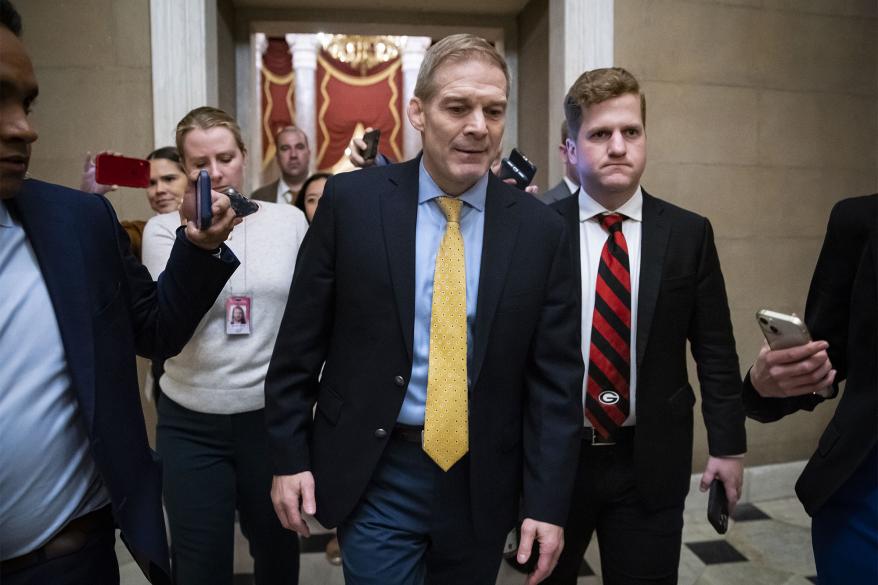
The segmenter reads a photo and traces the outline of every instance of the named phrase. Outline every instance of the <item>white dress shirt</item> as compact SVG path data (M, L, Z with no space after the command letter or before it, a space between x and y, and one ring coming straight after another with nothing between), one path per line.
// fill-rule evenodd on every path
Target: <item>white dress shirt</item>
M590 197L582 188L578 193L580 230L580 251L582 298L581 338L586 375L583 381L582 399L584 408L587 391L587 379L589 356L585 348L590 348L596 283L601 253L609 235L600 225L598 215L611 212ZM623 426L633 426L636 422L636 347L637 315L640 263L643 195L639 185L633 196L615 211L626 217L621 226L628 248L631 294L631 319L630 328L631 338L629 342L631 368L630 372L629 395L630 410L628 418L624 421ZM592 426L589 420L585 417L585 426Z
M282 177L277 180L278 181L276 193L276 202L280 204L293 204L293 196L292 192L290 188L284 181Z

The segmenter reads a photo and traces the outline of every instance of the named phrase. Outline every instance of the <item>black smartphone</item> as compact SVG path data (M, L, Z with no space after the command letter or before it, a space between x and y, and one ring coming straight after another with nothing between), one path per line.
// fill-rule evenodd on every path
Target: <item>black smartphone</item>
M516 187L523 190L530 184L537 171L536 166L520 152L517 148L513 148L508 158L502 159L499 177L501 180L514 179Z
M380 139L380 129L374 129L363 134L363 140L366 144L366 147L363 153L363 158L366 160L374 159L378 153L378 146Z
M709 491L708 498L707 516L710 523L719 534L725 534L728 528L728 523L729 513L727 497L723 482L716 478L711 484Z
M211 181L209 173L205 170L201 170L198 175L196 181L196 224L199 230L205 230L209 228L212 222L212 210Z
M242 194L233 187L230 186L220 190L224 194L229 197L231 207L235 213L236 217L245 217L259 210L259 205Z

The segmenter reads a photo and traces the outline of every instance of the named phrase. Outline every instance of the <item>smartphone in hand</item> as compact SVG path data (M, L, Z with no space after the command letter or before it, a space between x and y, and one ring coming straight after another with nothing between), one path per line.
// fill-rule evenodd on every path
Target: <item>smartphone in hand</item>
M537 170L536 166L520 152L517 148L513 148L508 158L502 159L499 175L500 180L513 179L516 187L523 190L532 182Z
M366 143L366 147L362 154L363 158L366 160L374 159L378 153L378 147L380 139L381 130L377 128L363 134L362 140Z
M201 170L198 175L196 181L196 215L195 222L199 230L205 230L209 228L212 222L212 211L211 180L209 174L206 170Z
M728 528L728 523L729 513L727 496L723 482L718 479L714 479L710 487L708 497L707 517L710 523L719 534L725 534Z
M98 184L107 185L114 185L141 188L149 187L150 173L150 162L147 160L114 155L106 153L101 153L95 157L95 180Z
M804 345L812 341L811 335L803 321L796 316L765 309L761 309L756 314L756 319L769 346L773 350L787 349ZM828 387L815 393L825 398L833 395L833 387Z

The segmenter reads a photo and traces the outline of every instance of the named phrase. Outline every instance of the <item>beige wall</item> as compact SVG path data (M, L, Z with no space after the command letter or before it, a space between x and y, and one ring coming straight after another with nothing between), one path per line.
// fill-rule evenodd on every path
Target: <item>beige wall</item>
M23 19L23 39L31 55L40 86L40 95L33 117L41 137L34 146L30 171L33 177L78 188L85 151L115 150L130 156L143 157L152 149L152 111L149 1L145 0L90 0L86 2L51 0L20 0L15 3ZM142 189L121 189L109 196L122 219L146 219L151 213Z
M752 314L760 307L801 313L830 208L839 198L878 191L878 24L875 0L797 2L790 0L693 1L615 0L615 63L632 71L642 82L648 101L647 127L649 162L643 183L651 192L711 218L727 285L742 368L747 369L762 342ZM769 426L748 421L749 452L748 465L791 460L809 457L833 409L831 405ZM702 465L707 451L703 424L696 431L696 468Z

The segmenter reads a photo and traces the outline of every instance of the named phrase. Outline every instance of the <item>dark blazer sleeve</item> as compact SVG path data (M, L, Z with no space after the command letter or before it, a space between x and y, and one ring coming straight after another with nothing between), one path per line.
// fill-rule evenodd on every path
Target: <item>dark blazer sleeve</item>
M233 253L223 244L219 259L186 240L184 228L178 228L177 238L165 271L155 284L148 271L133 254L128 236L118 221L108 200L101 198L116 232L116 241L125 277L119 287L119 293L126 299L133 329L137 354L157 361L177 355L189 340L204 315L212 305L228 279L240 263Z
M826 340L829 344L828 354L833 366L837 371L834 384L835 394L838 390L838 384L847 377L848 335L852 289L865 244L865 235L869 229L863 229L863 222L875 221L874 213L863 218L860 209L848 199L836 204L830 214L824 241L811 282L805 309L805 321L813 340ZM744 382L744 404L748 416L761 422L771 422L800 410L811 411L827 399L816 395L810 395L785 398L762 398L751 385L749 371Z
M319 374L326 355L333 322L335 293L335 221L334 198L335 183L331 178L327 183L318 209L300 248L288 299L265 381L265 412L269 443L269 450L275 475L290 475L310 469L310 454L309 449L313 408L319 389Z
M735 346L724 281L710 223L706 218L702 218L703 224L701 246L696 277L697 283L694 313L688 336L697 368L702 397L702 410L707 430L709 453L713 456L741 455L746 451L745 414L741 402L741 385L739 364Z
M534 335L525 380L527 390L523 431L524 452L523 507L524 517L563 526L566 521L579 455L583 417L581 398L584 370L582 354L579 348L580 318L575 288L578 284L572 270L567 229L562 224L558 234L558 242L546 287L547 293Z

